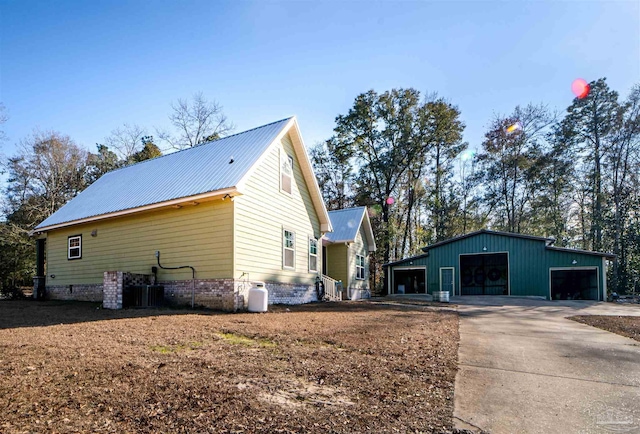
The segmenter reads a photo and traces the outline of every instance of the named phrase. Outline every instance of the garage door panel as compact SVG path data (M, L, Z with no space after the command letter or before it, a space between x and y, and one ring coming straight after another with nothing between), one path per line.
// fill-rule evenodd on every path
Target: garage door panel
M568 269L564 270L551 270L551 296L552 300L599 300L599 288L597 270L593 269L583 270Z
M410 269L408 270L394 270L394 293L399 294L405 294L426 293L425 269Z
M490 254L460 255L461 291L461 295L508 295L509 291L508 287L509 283L508 278L508 257L507 253L494 253Z

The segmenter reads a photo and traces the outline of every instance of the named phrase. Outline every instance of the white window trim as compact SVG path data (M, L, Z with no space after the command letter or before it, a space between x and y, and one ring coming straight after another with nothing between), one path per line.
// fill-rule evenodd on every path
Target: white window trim
M69 236L67 245L68 249L67 252L67 256L68 260L72 260L81 259L82 257L82 236L81 234L79 235ZM77 247L73 247L73 249L78 249L79 251L79 255L77 256L71 256L71 241L76 239L79 240L79 246Z
M356 254L356 280L365 280L366 276L366 260L364 255ZM359 273L358 272L359 269L362 269L362 277L358 277ZM359 258L362 258L362 266L359 265Z
M318 259L318 244L319 246L318 240L314 237L309 237L309 272L312 273L317 273L318 271L319 266ZM314 269L311 268L311 260L312 256L316 258L316 268ZM315 242L316 248L316 253L314 254L311 253L311 245L312 241Z
M280 191L285 194L289 195L293 195L294 165L294 160L292 156L288 154L285 150L281 148L280 151L279 167L280 179ZM289 175L284 174L282 168L283 161L284 157L288 159L291 167L291 174ZM283 176L290 176L290 184L291 190L290 192L283 189L283 184L282 182Z
M282 230L282 248L283 246L282 255L282 265L283 269L291 270L295 270L296 260L296 232L290 229L284 228ZM293 266L287 266L285 260L285 252L288 250L293 251ZM290 232L293 236L293 248L286 247L286 239L285 232Z

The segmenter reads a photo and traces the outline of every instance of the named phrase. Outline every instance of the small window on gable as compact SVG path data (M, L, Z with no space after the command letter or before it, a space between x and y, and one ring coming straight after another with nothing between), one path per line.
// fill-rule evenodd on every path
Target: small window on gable
M280 168L281 176L281 191L291 194L292 193L293 175L293 158L283 151L281 151L281 170Z
M295 233L291 231L285 229L283 232L283 268L288 268L292 269L295 268Z
M82 256L82 235L72 236L68 237L68 260L75 259L80 259Z
M356 255L356 279L359 280L364 280L365 278L365 257L362 255Z
M309 238L309 272L318 272L318 241L314 238Z

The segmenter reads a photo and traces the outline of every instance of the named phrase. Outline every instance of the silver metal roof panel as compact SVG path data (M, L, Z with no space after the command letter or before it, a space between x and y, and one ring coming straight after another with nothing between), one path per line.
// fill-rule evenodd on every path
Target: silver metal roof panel
M291 118L282 120L194 147L128 166L105 174L77 196L37 226L35 230L64 223L145 206L216 191L236 186L243 177L276 138Z
M366 207L355 207L346 209L331 211L328 213L330 218L333 229L333 232L325 234L325 238L329 241L334 243L339 242L354 242L361 224L364 212L366 211Z

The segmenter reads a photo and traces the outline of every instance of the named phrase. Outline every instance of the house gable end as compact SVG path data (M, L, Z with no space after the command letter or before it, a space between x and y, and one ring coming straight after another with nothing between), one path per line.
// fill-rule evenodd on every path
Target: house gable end
M328 213L319 186L300 133L296 118L292 116L267 149L246 173L237 184L238 190L242 192L246 189L246 184L259 169L272 151L276 148L281 149L282 140L287 136L292 146L290 149L294 155L292 155L297 161L316 213L321 226L321 232L331 232L332 228Z
M312 192L302 172L300 155L295 151L291 134L287 133L281 136L267 151L259 164L242 183L244 194L234 199L234 252L236 260L236 276L248 275L251 280L278 281L282 282L314 284L317 271L310 271L309 243L311 239L319 240L322 234L320 217L312 200ZM283 191L281 187L281 162L284 155L293 157L291 192ZM315 268L319 271L322 264L318 262Z

